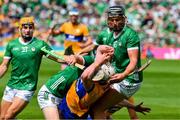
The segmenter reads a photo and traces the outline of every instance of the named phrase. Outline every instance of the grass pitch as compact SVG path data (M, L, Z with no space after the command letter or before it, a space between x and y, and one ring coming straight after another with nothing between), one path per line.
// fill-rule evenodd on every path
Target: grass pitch
M180 119L180 71L179 67L180 65L180 61L176 60L165 60L167 61L159 60L152 60L152 62L150 66L144 71L144 80L141 88L134 96L136 104L140 103L143 100L144 104L152 109L151 112L146 115L145 116L140 113L138 113L139 118L143 120L148 119L162 119L162 120L166 119L170 120L175 119ZM51 61L47 59L43 59L41 67L39 73L39 80L37 90L34 96L29 105L25 108L23 112L19 114L17 118L20 119L44 119L44 118L40 109L39 108L37 101L37 93L40 88L45 81L52 75L56 73L60 69L60 65L58 63ZM114 119L129 119L128 113L125 107L123 109L115 113L113 116ZM8 79L10 76L10 69L9 69L5 76L0 80L0 97L2 97L4 89Z

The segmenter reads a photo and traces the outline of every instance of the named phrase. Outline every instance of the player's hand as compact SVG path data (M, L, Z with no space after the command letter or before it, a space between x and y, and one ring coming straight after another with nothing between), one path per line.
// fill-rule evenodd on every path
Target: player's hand
M114 53L114 48L110 46L106 45L99 45L97 49L97 54L99 52L103 54L104 53L108 53L113 55Z
M77 62L76 55L72 55L68 56L64 56L64 58L65 62L69 65L73 65Z
M145 113L148 113L152 110L150 108L143 106L142 107L143 103L142 101L141 103L135 106L134 110L137 112L139 112L145 115L147 114Z
M117 83L120 82L126 77L125 74L121 73L116 74L112 75L108 81L109 84Z
M53 30L51 29L49 29L47 33L47 34L51 35L49 34L53 34Z
M106 53L100 54L102 53L97 53L95 58L95 62L94 60L95 64L102 65L104 63L105 63L110 60L111 56L111 54Z

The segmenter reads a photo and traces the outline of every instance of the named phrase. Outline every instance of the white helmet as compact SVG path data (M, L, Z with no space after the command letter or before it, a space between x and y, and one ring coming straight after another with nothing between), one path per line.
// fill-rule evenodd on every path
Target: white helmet
M102 81L107 81L110 77L111 76L115 73L114 67L108 62L105 64L103 64L97 72L92 79L92 81L99 81L104 80Z

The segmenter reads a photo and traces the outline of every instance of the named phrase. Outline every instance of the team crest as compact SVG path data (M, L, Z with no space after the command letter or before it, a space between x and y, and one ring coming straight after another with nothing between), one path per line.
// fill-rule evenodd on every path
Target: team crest
M119 44L120 48L122 45L121 41Z
M79 33L81 31L78 29L76 29L76 33Z
M33 48L30 49L34 52L35 50L34 46Z
M113 44L113 47L117 48L116 47L118 46L118 42L116 40Z

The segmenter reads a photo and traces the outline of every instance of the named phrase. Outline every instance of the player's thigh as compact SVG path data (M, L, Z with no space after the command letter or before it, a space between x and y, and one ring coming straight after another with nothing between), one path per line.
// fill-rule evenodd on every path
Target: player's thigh
M11 87L6 86L6 88L5 88L1 103L1 117L4 117L7 111L11 105L13 101L14 97L16 93L15 93L14 89L10 88Z
M37 100L38 98L38 103L40 107L42 110L47 107L52 107L57 108L57 105L61 102L61 98L57 97L50 92L45 85L43 85L40 90L39 89Z
M105 92L103 96L96 102L92 108L93 110L93 112L103 112L111 107L115 105L119 102L123 100L125 97L123 94L121 94L115 90L114 89L110 89L106 92Z
M7 101L2 99L1 103L1 107L0 110L1 108L0 113L1 119L4 118L6 113L10 106L11 106L12 102Z
M19 113L26 107L29 102L24 100L25 99L20 98L16 96L17 97L14 97L13 101L6 114L8 116L10 116L10 118L15 116Z
M14 96L12 103L7 112L8 115L6 116L10 116L10 117L15 115L22 111L26 106L29 102L33 96L34 95L34 91L22 90L13 89L14 93L15 93Z
M50 120L59 120L59 112L57 107L46 107L42 109L42 110L44 114L45 119Z

